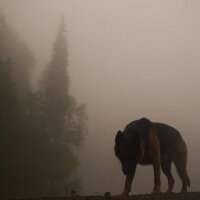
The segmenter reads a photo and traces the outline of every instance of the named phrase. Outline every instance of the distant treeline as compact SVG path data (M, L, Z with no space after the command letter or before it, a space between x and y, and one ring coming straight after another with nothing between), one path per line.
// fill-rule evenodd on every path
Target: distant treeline
M60 195L69 192L70 184L70 175L75 171L78 164L77 151L83 144L86 127L86 109L84 104L78 105L74 97L69 94L69 75L67 69L68 64L67 49L67 41L66 41L64 20L62 18L53 47L53 53L51 58L40 78L39 86L36 91L32 89L31 82L31 76L36 62L33 54L28 47L7 24L3 16L0 16L0 160L0 194L2 199L16 197L25 196ZM74 179L74 186L79 183Z

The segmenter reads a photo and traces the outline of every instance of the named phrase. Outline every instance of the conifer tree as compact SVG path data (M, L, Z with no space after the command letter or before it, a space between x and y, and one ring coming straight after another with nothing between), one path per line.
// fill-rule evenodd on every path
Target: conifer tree
M78 159L74 152L74 147L78 148L82 145L84 136L86 115L85 108L85 104L77 105L75 98L69 94L69 88L68 61L67 42L65 34L66 34L65 26L64 22L64 18L62 18L58 31L56 39L53 48L53 52L51 60L45 72L44 77L42 82L42 86L45 102L47 121L47 134L49 134L49 139L50 147L48 156L52 167L49 168L49 177L51 182L54 186L55 193L59 193L56 188L58 184L55 184L62 182L62 184L68 180L71 174L76 168L78 164Z
M68 92L69 80L67 72L67 50L65 34L65 28L63 19L62 19L56 40L54 44L53 53L51 60L51 61L48 67L45 75L46 75L44 82L44 89L47 106L48 117L49 123L49 130L50 136L52 141L59 143L59 142L63 141L64 129L66 110L67 112L67 102Z

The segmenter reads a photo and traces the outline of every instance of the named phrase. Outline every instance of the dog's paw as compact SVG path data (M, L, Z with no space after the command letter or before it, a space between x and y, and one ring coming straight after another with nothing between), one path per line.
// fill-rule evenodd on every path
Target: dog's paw
M160 194L161 192L160 188L156 188L158 189L154 189L152 192L152 194Z

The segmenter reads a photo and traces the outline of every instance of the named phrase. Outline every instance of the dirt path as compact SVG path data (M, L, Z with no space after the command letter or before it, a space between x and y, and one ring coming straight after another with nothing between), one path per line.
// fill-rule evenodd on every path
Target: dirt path
M145 194L137 195L133 195L126 198L123 198L119 196L103 197L105 196L83 196L65 197L51 197L33 198L15 199L12 200L200 200L200 192L189 192L187 193L180 193L164 194L160 194L154 195L150 194L146 195Z

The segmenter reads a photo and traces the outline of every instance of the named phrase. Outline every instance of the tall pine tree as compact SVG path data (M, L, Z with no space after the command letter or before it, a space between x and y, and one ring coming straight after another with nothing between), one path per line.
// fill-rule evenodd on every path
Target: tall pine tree
M74 152L74 148L79 148L82 144L84 136L86 115L85 112L85 107L83 104L77 105L75 98L69 94L69 86L68 63L67 40L66 41L64 18L62 18L58 31L56 39L54 44L52 57L50 62L46 69L42 83L42 89L45 101L46 112L47 120L47 125L46 129L49 136L50 149L48 154L51 165L49 169L49 180L51 183L51 191L54 190L54 194L59 194L59 188L61 183L63 188L68 186L64 185L69 178L71 173L75 170L78 164L78 160Z
M67 44L66 40L65 33L64 19L62 19L56 40L54 44L53 53L51 61L48 67L45 75L46 75L44 82L44 91L46 100L48 116L49 124L49 131L52 142L60 143L64 141L64 132L65 118L67 110L68 100L68 96L69 78L67 72Z

